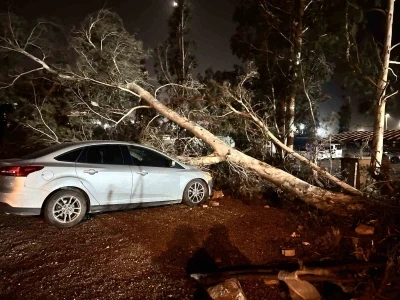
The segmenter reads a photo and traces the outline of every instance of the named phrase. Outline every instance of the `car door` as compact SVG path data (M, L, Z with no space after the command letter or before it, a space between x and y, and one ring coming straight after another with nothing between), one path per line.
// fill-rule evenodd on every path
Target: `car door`
M81 182L97 201L102 205L129 204L132 190L132 173L130 165L124 163L120 145L114 144L96 145L86 147L78 160L76 164L76 173Z
M183 168L178 164L174 164L171 159L155 151L145 147L134 145L126 145L127 155L131 160L131 164L133 178L132 197L132 203L151 202L168 201L181 199L180 182L180 172Z

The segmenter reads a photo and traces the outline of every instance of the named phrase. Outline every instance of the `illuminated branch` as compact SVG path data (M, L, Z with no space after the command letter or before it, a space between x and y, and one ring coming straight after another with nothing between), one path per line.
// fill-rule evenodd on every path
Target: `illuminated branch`
M42 67L38 67L40 68L33 69L26 72L21 73L15 77L13 81L9 84L7 84L4 86L0 87L0 89L5 89L10 87L14 85L17 80L21 77L25 75L39 71L45 69ZM5 84L4 82L3 84Z

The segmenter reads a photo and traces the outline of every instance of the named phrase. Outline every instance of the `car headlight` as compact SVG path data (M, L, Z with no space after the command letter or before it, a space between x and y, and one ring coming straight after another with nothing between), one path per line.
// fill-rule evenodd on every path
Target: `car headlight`
M210 172L203 172L205 176L205 177L208 182L212 180L213 177L212 176Z

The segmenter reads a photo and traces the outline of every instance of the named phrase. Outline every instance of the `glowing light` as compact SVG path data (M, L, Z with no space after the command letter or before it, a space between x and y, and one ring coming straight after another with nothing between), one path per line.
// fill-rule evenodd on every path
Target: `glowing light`
M317 131L317 135L320 136L324 136L328 133L327 132L324 128L318 128Z
M304 130L305 129L305 125L304 124L300 124L299 126L300 130Z
M178 5L179 4L175 1L173 1L173 5L172 3L173 7L177 7Z
M385 130L389 129L388 128L388 117L390 117L390 116L387 112L385 115Z

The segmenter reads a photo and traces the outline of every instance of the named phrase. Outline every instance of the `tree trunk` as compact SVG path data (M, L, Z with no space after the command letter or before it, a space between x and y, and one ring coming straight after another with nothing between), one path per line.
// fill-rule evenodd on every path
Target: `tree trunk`
M287 145L286 130L285 126L286 118L286 101L283 100L285 99L281 99L278 111L278 118L277 120L279 133L279 138L282 144ZM282 159L283 160L285 156L285 151L284 153L283 149L279 149L279 154Z
M296 97L294 93L293 92L290 96L288 104L288 122L287 129L288 127L287 145L289 148L293 150L294 146L294 139L295 129L296 129L294 121L295 121L295 103Z
M251 157L237 150L233 149L206 129L171 110L156 99L148 92L134 83L129 83L127 88L149 104L162 115L191 132L197 137L205 142L213 148L218 156L224 158L224 160L240 165L256 173L261 177L265 179L284 191L302 200L306 203L323 210L333 211L336 213L342 213L352 205L357 198L356 196L352 196L334 193L328 191L314 186L290 174ZM351 206L355 208L359 206Z
M376 102L376 111L374 123L372 146L371 164L371 168L375 173L379 173L380 168L382 163L383 151L383 135L384 131L386 98L385 97L387 84L391 46L392 38L392 29L394 8L394 4L395 0L388 0L386 34L383 52L382 67L381 73L377 83Z
M295 20L293 26L294 27L293 34L293 43L292 68L293 76L292 74L291 92L288 103L288 135L287 146L291 149L293 149L295 128L295 105L298 87L300 84L299 79L300 81L299 70L300 72L301 55L302 39L304 8L304 0L296 0L295 11Z

